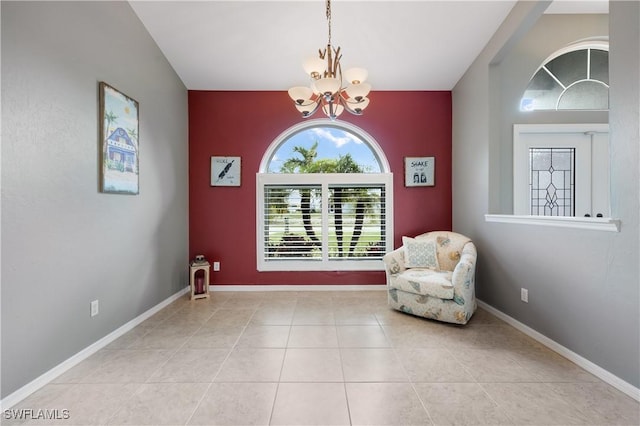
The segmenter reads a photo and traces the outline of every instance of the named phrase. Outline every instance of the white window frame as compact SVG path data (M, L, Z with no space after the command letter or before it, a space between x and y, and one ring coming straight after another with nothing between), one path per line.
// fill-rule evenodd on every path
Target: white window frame
M531 210L530 181L530 148L575 148L575 178L576 182L575 197L575 217L581 217L587 212L593 217L598 213L602 213L606 217L610 216L609 205L609 182L608 149L602 153L602 146L608 147L608 142L595 144L593 135L608 135L609 129L609 124L584 123L580 124L514 124L513 129L513 160L514 182L513 191L515 215L530 215ZM562 140L551 139L542 143L532 141L525 136L530 134L539 135L558 135ZM568 141L561 137L565 134L569 136L580 134L581 139L572 138ZM598 179L594 180L595 175Z
M337 184L354 185L385 185L385 252L393 251L393 177L392 173L342 174L290 174L266 173L256 175L257 237L256 245L257 267L258 271L373 271L384 270L384 265L381 259L360 258L356 259L329 259L328 253L330 220L329 205L329 186ZM264 197L265 187L269 185L293 185L302 183L322 186L322 231L319 236L321 239L322 259L302 259L298 260L270 258L265 256L264 247L265 243L264 222L265 213Z
M329 260L327 251L329 235L328 228L330 227L328 194L330 185L385 185L385 252L393 251L393 228L393 175L390 171L390 166L382 149L375 139L364 130L350 123L342 121L337 122L326 119L316 119L302 122L287 129L276 138L264 153L256 178L256 254L258 271L383 271L385 263L380 259L370 259L366 258L352 259L345 258ZM322 207L323 230L320 235L322 239L322 260L284 260L280 259L266 260L264 250L264 216L264 190L266 185L291 185L300 184L321 185L323 194ZM344 130L356 135L368 145L379 162L381 173L341 174L320 173L316 174L296 174L268 173L268 167L279 147L295 134L316 127L332 127Z

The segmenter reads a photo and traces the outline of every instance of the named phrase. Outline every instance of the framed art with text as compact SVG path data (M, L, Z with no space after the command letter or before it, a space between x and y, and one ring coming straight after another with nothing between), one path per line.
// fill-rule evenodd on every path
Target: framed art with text
M101 155L100 176L100 190L104 193L118 193L135 195L139 193L139 121L138 102L104 82L99 82L100 150Z
M237 156L211 156L211 186L241 186L241 157Z
M435 157L405 157L405 187L428 186L435 186L434 177Z

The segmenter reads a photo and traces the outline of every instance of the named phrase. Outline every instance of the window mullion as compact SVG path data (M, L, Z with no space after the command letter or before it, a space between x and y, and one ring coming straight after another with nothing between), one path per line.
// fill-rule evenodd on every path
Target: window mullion
M567 87L546 67L546 65L542 67L547 73L556 83L562 87L563 91L566 90Z
M326 181L322 183L322 239L322 261L327 262L329 258L329 185Z

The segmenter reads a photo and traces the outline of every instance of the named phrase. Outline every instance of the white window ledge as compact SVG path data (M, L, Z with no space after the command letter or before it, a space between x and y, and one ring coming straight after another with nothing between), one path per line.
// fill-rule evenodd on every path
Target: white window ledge
M614 232L619 232L621 223L619 219L590 217L561 217L518 215L490 214L485 214L485 222L506 223L528 225L537 225L558 227L588 229L592 230Z

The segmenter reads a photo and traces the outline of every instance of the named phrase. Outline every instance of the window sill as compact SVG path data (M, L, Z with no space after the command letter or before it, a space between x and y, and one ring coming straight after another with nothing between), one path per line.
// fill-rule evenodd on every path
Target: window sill
M538 216L516 215L490 214L485 214L485 222L506 223L528 225L536 225L594 230L596 231L619 232L621 224L620 220L611 218L575 217L560 217Z

